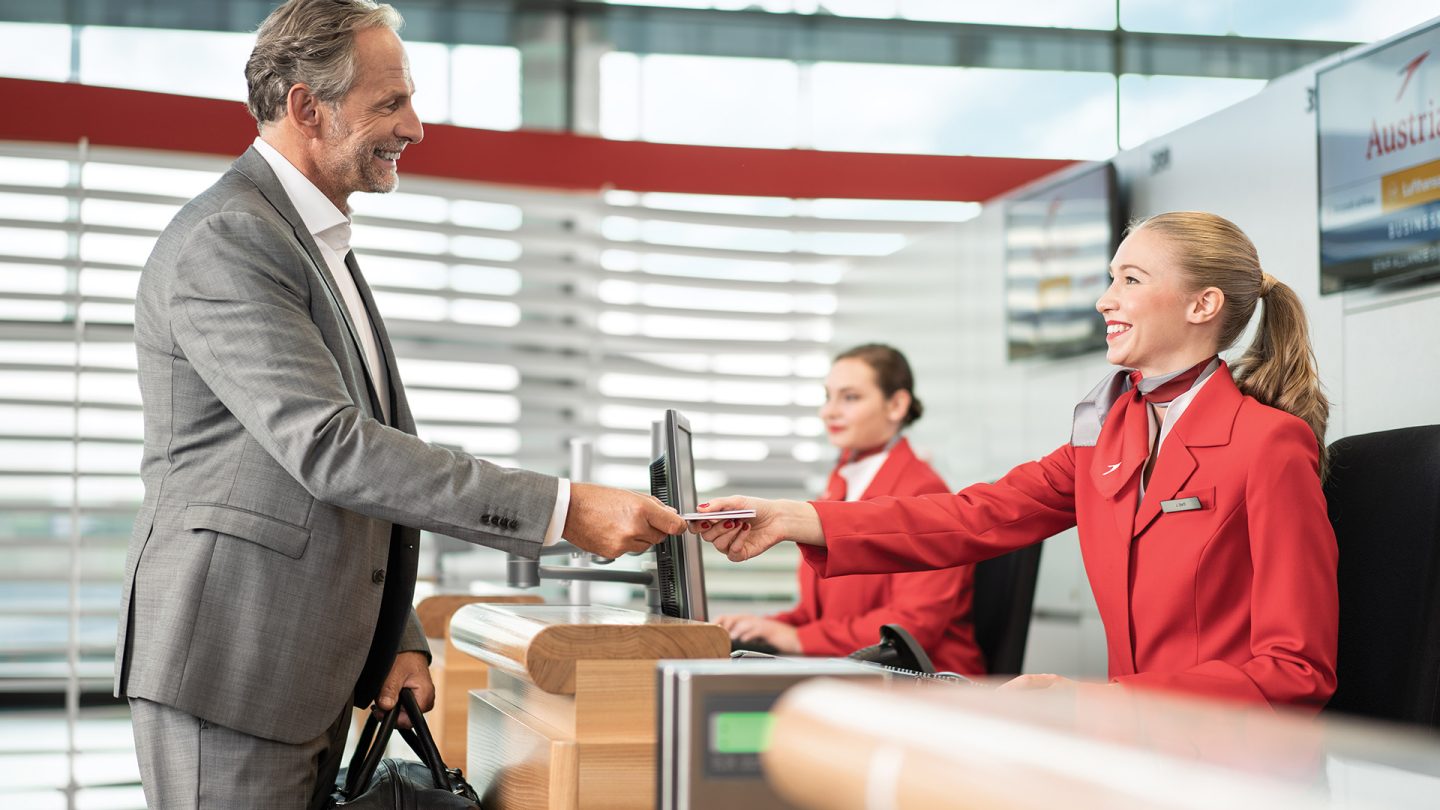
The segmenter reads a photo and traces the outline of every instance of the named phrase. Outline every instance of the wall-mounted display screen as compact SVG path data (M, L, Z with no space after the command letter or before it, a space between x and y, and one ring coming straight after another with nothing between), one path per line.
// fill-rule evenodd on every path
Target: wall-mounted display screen
M1005 222L1007 340L1009 360L1071 355L1105 348L1105 327L1094 306L1108 284L1108 267L1117 243L1120 224L1114 168L1105 163L1065 173L1054 181L1007 200Z
M1329 293L1385 282L1411 282L1440 275L1440 107L1440 26L1435 26L1317 72L1317 109L1321 293Z

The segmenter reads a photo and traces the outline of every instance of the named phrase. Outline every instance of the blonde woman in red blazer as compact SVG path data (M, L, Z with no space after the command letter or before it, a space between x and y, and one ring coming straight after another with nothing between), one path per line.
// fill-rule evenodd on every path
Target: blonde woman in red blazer
M973 592L973 568L966 565L923 571L859 575L822 579L811 566L801 564L798 572L800 600L795 609L765 617L750 615L723 615L716 619L738 642L760 640L786 654L842 656L878 642L880 626L893 623L903 626L925 650L938 670L983 675L984 658L975 640L970 615ZM826 400L820 411L832 443L842 452L822 500L842 502L888 496L909 496L950 491L933 467L916 457L901 431L920 417L923 408L913 394L914 378L904 355L890 346L868 343L838 355L825 382Z
M794 539L822 577L864 572L926 569L982 560L1043 539L1078 524L1085 565L1106 631L1112 682L1319 709L1334 691L1337 636L1336 545L1321 489L1324 428L1329 405L1320 392L1302 306L1293 291L1261 270L1254 246L1234 224L1211 214L1183 212L1160 215L1134 226L1111 262L1112 284L1096 305L1108 327L1107 360L1124 368L1104 380L1077 407L1070 441L1040 460L1020 465L994 484L978 484L953 495L880 499L852 504L717 499L708 509L757 508L757 517L746 524L701 524L702 534L732 559L747 559L783 539ZM1253 342L1233 370L1215 356L1239 338L1261 299L1265 308ZM1019 685L1043 688L1065 679L1023 675Z

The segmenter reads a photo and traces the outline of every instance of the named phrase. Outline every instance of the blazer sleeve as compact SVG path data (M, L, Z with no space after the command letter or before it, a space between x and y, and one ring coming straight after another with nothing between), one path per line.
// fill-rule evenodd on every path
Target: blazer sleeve
M412 606L402 631L402 635L397 648L397 652L420 652L425 654L428 660L433 661L433 655L427 639L424 634L423 627L414 608Z
M171 335L177 362L188 362L215 395L265 450L317 500L388 521L532 556L537 555L557 497L558 479L522 470L510 470L430 444L365 415L348 394L338 366L309 311L310 299L325 292L310 289L305 270L309 261L292 239L261 217L238 211L221 211L195 224L179 252L171 294ZM488 510L516 520L516 528L480 527L479 515Z
M889 573L939 569L978 562L1043 540L1075 524L1075 450L1067 443L1043 458L1016 467L998 481L973 485L955 494L935 494L906 497L884 497L859 502L811 502L821 521L826 546L800 545L803 557L824 577L858 573Z
M1314 433L1300 419L1286 419L1262 441L1263 451L1253 453L1246 486L1245 505L1252 564L1250 638L1251 658L1242 662L1207 661L1177 673L1143 673L1118 677L1115 681L1246 700L1320 708L1335 691L1338 638L1338 547L1328 515L1319 475L1318 445Z

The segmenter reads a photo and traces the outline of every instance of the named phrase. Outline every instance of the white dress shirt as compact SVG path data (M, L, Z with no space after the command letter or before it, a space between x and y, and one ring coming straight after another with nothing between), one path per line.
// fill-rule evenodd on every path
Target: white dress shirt
M380 361L376 334L353 276L345 262L345 256L350 252L351 218L341 211L306 177L277 150L258 136L252 145L270 166L315 241L337 285L361 341L364 359L379 400L385 422L391 422L389 382L385 367ZM553 545L560 540L567 515L570 496L570 481L561 477L555 506L544 537L544 545Z
M866 490L885 463L890 451L888 449L845 465L839 468L838 473L846 482L846 502L860 501Z

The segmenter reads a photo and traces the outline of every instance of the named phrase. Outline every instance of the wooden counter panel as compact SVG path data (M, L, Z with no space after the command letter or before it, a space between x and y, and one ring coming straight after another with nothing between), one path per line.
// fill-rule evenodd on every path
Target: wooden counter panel
M578 749L579 810L653 810L656 792L655 773L655 747L653 743L579 743Z
M574 725L575 740L582 742L633 742L654 745L656 738L656 660L624 661L602 661L588 660L577 662Z
M578 752L575 743L558 730L539 722L497 696L477 691L471 694L467 767L467 778L482 794L482 804L491 810L578 810Z

